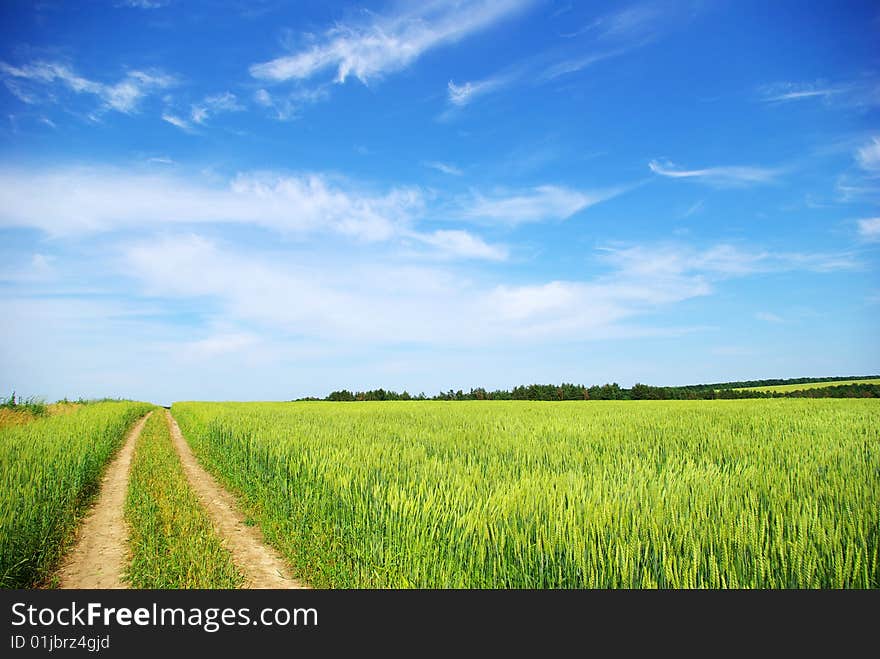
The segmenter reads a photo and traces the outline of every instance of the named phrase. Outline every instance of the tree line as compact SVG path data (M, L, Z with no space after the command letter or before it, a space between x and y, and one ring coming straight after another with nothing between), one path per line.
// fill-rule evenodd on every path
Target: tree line
M702 400L803 397L816 398L880 398L880 384L847 384L784 392L742 389L738 387L770 386L856 379L867 379L874 376L853 376L845 378L803 378L788 380L764 380L671 387L654 386L638 383L629 388L624 388L616 383L588 386L571 383L519 385L510 390L499 389L489 390L481 387L464 390L450 390L429 396L422 392L416 395L404 391L400 393L382 388L366 391L352 391L345 389L334 391L324 398L302 398L298 400L349 402L362 401L396 401L419 400L451 401L496 400L560 401L587 400Z

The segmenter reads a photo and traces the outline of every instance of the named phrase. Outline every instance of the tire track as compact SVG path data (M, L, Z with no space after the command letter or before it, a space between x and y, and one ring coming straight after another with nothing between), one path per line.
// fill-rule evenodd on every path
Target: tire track
M233 496L220 485L198 462L169 411L165 410L171 430L172 439L190 484L212 521L217 531L232 554L234 563L244 574L246 579L245 588L256 589L284 589L307 588L304 584L290 576L288 568L278 554L266 544L259 527L246 525Z
M122 578L128 563L128 531L124 518L124 507L128 488L129 472L137 438L140 434L151 412L140 419L130 431L117 455L108 466L103 477L99 497L79 528L76 544L67 557L57 575L60 589L123 589L128 587Z

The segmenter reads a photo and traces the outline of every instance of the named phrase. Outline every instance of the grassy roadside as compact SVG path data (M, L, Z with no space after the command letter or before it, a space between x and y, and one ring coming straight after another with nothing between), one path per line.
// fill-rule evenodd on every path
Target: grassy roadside
M47 404L28 402L11 405L8 402L0 405L0 429L11 426L22 425L38 419L72 413L83 406L78 403L63 402Z
M163 588L182 589L202 588L211 589L240 587L245 580L232 563L231 554L223 547L197 497L190 488L178 457L173 447L165 414L157 413L151 416L138 440L132 464L125 513L130 529L130 546L132 558L126 578L133 588L156 589Z
M85 406L69 413L42 417L23 423L0 428L0 588L29 588L46 583L73 537L82 515L87 509L99 488L101 477L109 461L121 445L127 433L138 418L153 407L146 403L113 402Z

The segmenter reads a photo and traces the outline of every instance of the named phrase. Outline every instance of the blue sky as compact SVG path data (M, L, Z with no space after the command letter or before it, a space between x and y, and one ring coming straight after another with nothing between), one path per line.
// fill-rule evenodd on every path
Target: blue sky
M872 2L736 1L578 2L543 0L375 3L119 0L87 3L6 2L0 10L0 303L0 391L47 396L125 396L162 402L185 399L287 399L347 387L425 391L563 381L676 384L742 379L880 373L880 276L880 12Z

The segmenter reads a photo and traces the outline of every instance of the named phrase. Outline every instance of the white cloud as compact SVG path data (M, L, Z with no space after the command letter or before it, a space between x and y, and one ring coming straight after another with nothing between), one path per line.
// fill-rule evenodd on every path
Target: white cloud
M605 248L603 260L635 276L647 279L674 277L699 273L723 279L769 273L799 270L818 272L827 272L857 268L861 264L849 253L815 253L781 252L750 250L727 244L719 244L703 250L699 250L675 244L666 245L638 246L626 248Z
M102 109L128 113L136 112L142 99L153 92L167 88L175 84L174 78L161 72L129 71L123 79L113 84L107 84L91 80L78 75L67 65L55 62L38 61L21 66L13 66L0 61L0 71L3 75L7 84L21 100L31 103L39 102L40 98L36 91L35 85L53 85L58 83L78 94L88 94L98 97L102 102ZM28 90L23 90L20 85L21 81L32 85Z
M451 164L438 161L426 161L422 165L436 170L442 173L455 176L461 176L463 173L461 169Z
M46 282L54 279L57 273L54 263L56 257L40 253L32 253L27 259L23 254L18 259L8 258L0 270L0 281L7 283L21 284Z
M259 79L277 81L309 79L320 72L331 69L335 70L335 81L342 83L351 75L366 83L385 74L406 68L424 53L441 45L452 43L489 26L531 4L530 0L464 0L454 3L436 2L418 3L403 13L378 17L366 25L338 25L326 32L318 43L299 52L250 66L251 75Z
M600 41L623 42L638 44L646 42L657 36L666 22L672 17L673 12L670 7L661 7L656 3L650 2L638 3L620 10L603 15L573 32L565 33L560 36L568 39L589 35Z
M413 238L435 248L441 256L449 258L476 259L492 261L505 261L509 255L506 247L497 245L490 245L480 238L466 231L460 230L438 230L428 234L411 234Z
M355 182L318 173L284 174L269 172L243 172L224 180L153 168L137 171L90 167L63 167L50 169L0 168L0 226L34 227L52 235L70 235L85 231L113 231L136 227L190 224L247 224L293 234L333 233L361 240L382 241L403 237L418 219L437 213L464 220L508 225L565 219L619 193L623 190L582 191L552 184L519 190L495 190L488 194L476 192L444 202L427 196L420 188L398 187L376 193ZM167 114L164 119L186 129L189 123ZM445 240L448 248L456 235L439 234L435 241Z
M705 205L705 200L700 199L693 204L682 214L681 218L687 218L693 215L700 213L704 209Z
M640 274L615 264L611 272L587 281L552 281L548 283L516 286L500 285L492 290L484 303L494 321L493 332L523 339L547 339L557 337L606 337L615 335L614 328L631 321L636 317L688 299L709 295L713 290L702 273L680 274L661 277L643 278Z
M262 88L255 92L254 97L255 102L264 107L271 107L273 102L271 95L267 90Z
M253 334L240 332L215 334L199 340L187 342L182 346L182 354L199 358L212 358L240 352L253 346L259 342L259 337Z
M179 117L166 112L162 114L162 120L186 132L193 132L193 127L189 122Z
M685 170L668 161L651 160L648 167L656 174L666 177L675 178L690 178L721 187L769 183L775 181L781 174L783 170L760 167L748 166L729 166L713 167L691 170Z
M660 36L673 22L681 20L678 9L668 5L664 6L651 2L645 2L603 15L576 31L561 35L567 38L577 38L588 36L593 38L595 51L564 59L546 68L539 77L543 80L551 80L561 76L577 72L603 60L620 56L648 44Z
M450 80L448 83L448 99L451 104L458 107L462 107L468 104L478 97L498 90L503 87L512 82L512 77L499 75L478 81L468 82L458 85Z
M869 242L876 242L880 241L880 217L859 219L858 222L858 232L861 238Z
M668 7L663 8L653 3L643 3L604 15L574 33L561 35L569 38L589 34L593 37L593 51L559 58L559 51L549 51L507 67L501 73L476 81L471 81L458 84L449 80L447 91L449 103L455 108L463 107L476 98L499 90L526 79L536 83L545 83L561 76L580 71L600 61L620 56L649 43L661 34L668 24L679 19L677 9ZM440 117L447 118L452 114L448 111ZM547 66L549 59L558 60Z
M561 76L578 72L600 61L621 55L628 51L625 49L616 49L601 52L597 52L562 60L548 67L539 77L543 80L552 80Z
M689 298L710 294L712 289L702 271L646 278L626 266L609 261L609 273L583 281L555 281L517 285L472 282L453 271L422 266L402 267L390 259L381 264L364 262L358 258L344 259L346 267L333 267L333 263L244 253L195 235L181 235L149 240L124 249L119 271L139 281L146 295L215 301L227 322L290 333L306 339L347 341L356 336L360 345L396 344L400 342L435 345L480 345L502 341L532 341L553 338L584 340L617 334L614 328L639 316ZM428 236L438 243L470 248L477 243L447 234Z
M631 248L604 248L602 260L611 268L608 273L587 281L561 281L519 286L499 285L491 292L486 302L487 308L508 329L494 328L503 334L530 338L578 335L613 335L609 329L639 316L685 300L712 294L716 283L728 279L791 270L808 270L823 272L853 266L835 255L753 252L724 245L716 245L703 250L680 245L638 245Z
M623 40L631 42L640 42L655 37L664 18L664 10L657 3L644 3L631 6L603 16L586 28L598 30L598 38L602 40Z
M719 346L710 350L711 354L724 357L737 357L735 358L751 356L755 354L755 350L751 348L747 348L742 346Z
M867 75L860 78L832 82L821 80L813 82L779 82L761 87L758 91L763 102L776 105L800 101L819 100L827 105L863 109L880 106L880 81L873 75Z
M81 77L72 72L68 67L62 64L39 61L19 67L0 62L0 72L9 77L35 81L48 84L57 81L63 82L74 91L97 94L103 89L103 85Z
M493 221L511 225L552 220L564 220L586 208L616 196L622 190L590 191L585 192L555 185L542 185L530 189L511 192L503 191L487 197L477 192L462 203L462 215L467 218Z
M868 143L857 149L856 154L856 159L861 168L872 174L880 174L880 137L872 137Z
M775 324L779 324L784 322L783 318L782 318L776 314L769 312L755 312L755 318L762 321L769 323Z
M119 0L116 6L143 9L157 9L166 6L170 3L170 0Z
M199 104L194 104L191 109L191 117L194 122L198 124L202 124L210 117L225 112L237 112L242 111L246 108L238 102L238 98L232 93L227 91L220 94L205 97Z
M856 176L850 176L845 174L838 177L835 186L838 200L844 203L859 202L867 201L871 203L877 203L880 199L880 186L871 181L869 177L860 175Z
M286 175L267 173L241 173L223 185L210 185L203 180L162 173L133 173L110 169L73 167L46 171L0 169L0 226L25 226L41 229L52 235L69 235L84 231L100 231L181 223L245 223L291 233L329 232L368 241L386 240L398 234L423 207L422 195L417 189L395 188L383 194L365 192L350 184L334 182L320 174Z
M320 86L313 89L297 89L285 94L278 94L274 96L266 89L259 89L254 95L254 101L261 106L273 110L276 120L285 121L297 118L302 108L307 105L315 103L326 98L328 94L326 86Z
M848 86L830 86L823 82L811 83L796 83L786 82L762 87L761 92L763 101L769 103L780 103L784 102L819 98L824 99L844 93L848 90Z
M238 251L196 235L177 235L143 242L123 249L118 269L140 281L146 294L166 297L210 299L217 303L226 322L248 325L308 338L336 341L357 337L358 342L372 344L435 341L453 330L455 319L446 313L454 307L460 312L464 286L446 273L423 267L412 268L366 262L355 256L333 266L334 258L322 255L321 259L292 258L288 255L259 255Z

